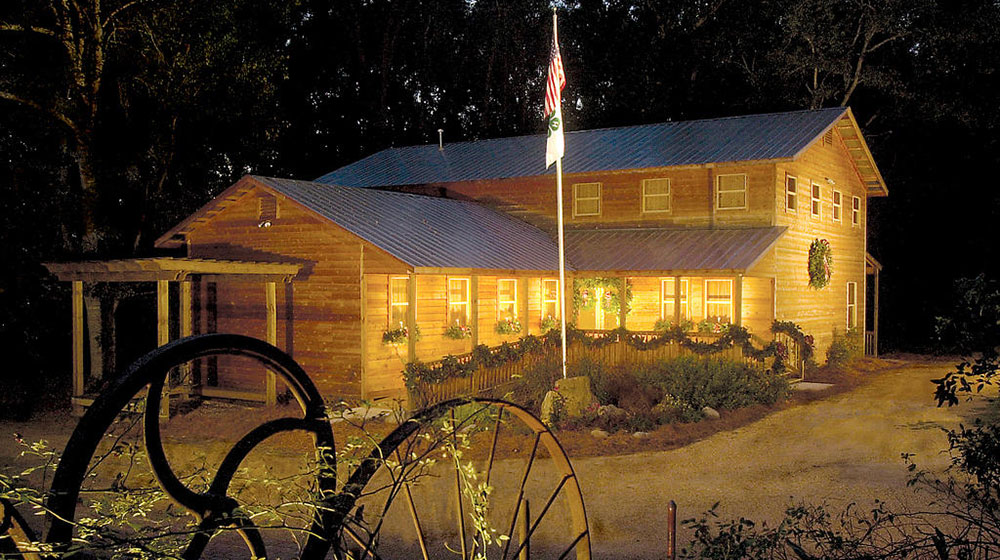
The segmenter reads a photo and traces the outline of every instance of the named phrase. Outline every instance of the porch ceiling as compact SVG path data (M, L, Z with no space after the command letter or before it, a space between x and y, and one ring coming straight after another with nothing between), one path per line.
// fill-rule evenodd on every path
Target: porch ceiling
M289 281L301 270L302 264L291 263L202 259L167 257L57 263L44 263L45 267L62 281L107 282L146 282L162 280L178 281L192 275L229 276L241 276L263 281Z
M695 271L741 273L755 264L786 231L787 227L768 227L737 229L635 229L566 231L566 255L577 271Z

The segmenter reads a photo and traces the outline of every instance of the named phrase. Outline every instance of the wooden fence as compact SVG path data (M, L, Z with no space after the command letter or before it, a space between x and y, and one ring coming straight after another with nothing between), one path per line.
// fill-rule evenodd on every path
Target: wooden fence
M528 353L518 360L492 367L479 366L470 376L449 378L439 383L423 383L409 393L411 407L418 408L453 398L478 395L510 383L526 370L545 358L544 354ZM567 362L571 364L584 359L589 359L612 366L623 364L647 364L695 353L674 341L648 350L637 349L623 339L599 347L571 342L567 348ZM734 346L711 356L751 363L756 363L753 359L744 357L742 347ZM722 335L714 334L699 334L690 336L694 341L712 343ZM629 332L647 341L659 336L660 332L648 331ZM797 345L789 339L788 346L791 358L792 348L796 349L795 355L799 361L787 364L795 368L801 360ZM606 331L581 331L584 335L595 338L607 335ZM467 363L472 360L472 352L455 357L461 363ZM442 361L427 362L427 367L434 368L440 366ZM502 351L502 347L490 348L491 353L495 354ZM558 348L552 348L547 352L558 352ZM516 348L519 343L511 343Z

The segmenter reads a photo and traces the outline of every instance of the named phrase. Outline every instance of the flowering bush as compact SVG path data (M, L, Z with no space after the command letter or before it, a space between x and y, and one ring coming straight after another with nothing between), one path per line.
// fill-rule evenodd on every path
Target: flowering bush
M505 320L498 321L495 328L497 334L506 335L519 333L522 329L522 323L516 318L509 318Z
M456 324L448 327L444 333L445 337L458 340L469 338L472 336L472 330L471 326L465 325L460 325Z

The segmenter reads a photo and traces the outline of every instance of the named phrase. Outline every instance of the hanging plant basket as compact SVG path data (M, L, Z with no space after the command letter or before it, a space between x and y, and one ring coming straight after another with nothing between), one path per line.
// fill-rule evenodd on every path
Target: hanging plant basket
M832 251L829 242L825 239L815 239L810 246L808 260L809 286L816 289L822 289L828 285L833 272L832 268L833 264Z

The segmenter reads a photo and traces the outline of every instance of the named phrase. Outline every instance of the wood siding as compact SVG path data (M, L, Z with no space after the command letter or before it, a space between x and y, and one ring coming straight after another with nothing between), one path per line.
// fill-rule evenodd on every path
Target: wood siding
M790 228L776 246L774 267L777 296L777 319L794 321L816 338L816 360L823 362L834 330L843 333L847 326L847 282L856 282L858 287L858 327L864 328L865 307L864 299L867 202L865 190L839 134L835 132L833 145L818 141L794 162L776 165L775 182L776 223ZM832 249L833 273L829 285L820 291L808 286L808 252L810 244L816 238L829 240ZM796 177L798 185L797 207L795 213L785 210L785 181L787 174ZM818 184L821 192L821 215L819 219L812 218L810 188L812 183ZM840 223L832 220L833 190L841 191L843 198L843 209ZM851 219L851 200L856 195L861 201L860 226L853 225Z
M643 170L623 172L566 175L563 186L564 216L568 228L644 226L730 227L737 226L773 226L774 203L772 193L774 166L765 164L749 165L668 169L655 171ZM556 213L554 177L548 176L443 184L451 196L476 200L522 217L527 221L546 229L554 228ZM715 178L722 174L747 174L747 208L735 210L720 210L715 208ZM669 212L644 213L642 209L643 179L671 179L671 208ZM601 183L601 214L596 216L573 216L573 184L592 182Z
M290 353L309 374L324 395L335 399L360 396L362 361L361 299L360 286L363 245L358 238L302 209L281 195L277 196L277 216L268 227L260 227L260 196L268 193L256 186L188 235L190 257L261 260L305 263L304 271L291 284L276 291L278 346ZM215 283L214 330L265 338L265 289L263 283L213 279ZM219 358L218 386L234 390L263 390L263 368L250 364L244 359ZM377 269L401 268L400 264L373 247L367 247L364 259L365 266ZM200 333L208 330L208 324L200 326ZM203 297L199 304L204 307L209 303ZM208 318L207 309L198 315Z

